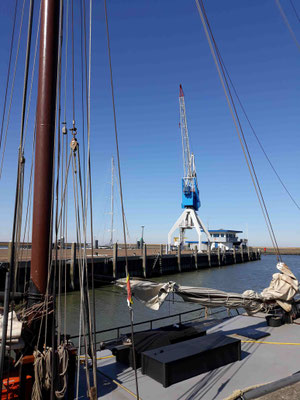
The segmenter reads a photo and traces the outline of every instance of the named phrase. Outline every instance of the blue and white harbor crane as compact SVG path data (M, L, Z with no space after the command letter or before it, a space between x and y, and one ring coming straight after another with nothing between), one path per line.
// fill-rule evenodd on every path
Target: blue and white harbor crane
M168 237L168 250L171 246L172 236L175 231L179 228L179 246L182 247L184 243L184 233L186 229L196 229L198 236L198 251L201 251L201 232L204 231L207 237L208 245L212 240L211 236L203 223L197 214L200 206L200 201L198 185L195 164L195 159L194 155L190 150L189 138L187 124L184 95L182 85L180 85L179 97L180 115L180 124L182 140L183 162L184 175L182 179L182 203L181 205L184 210L169 232Z

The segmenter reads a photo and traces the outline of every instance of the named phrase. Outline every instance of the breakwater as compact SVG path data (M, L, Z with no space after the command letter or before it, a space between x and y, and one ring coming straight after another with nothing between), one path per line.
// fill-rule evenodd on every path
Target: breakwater
M181 252L180 250L171 254L164 254L162 245L157 253L147 254L147 245L144 245L139 255L131 252L128 258L128 267L130 276L145 278L149 278L198 270L207 268L211 268L259 260L260 258L260 251L251 248L234 250L225 252L220 250L203 253L198 253L195 251ZM93 258L89 255L86 262L90 283L92 278L92 268L94 271L94 283L96 287L108 283L112 282L117 279L125 277L125 261L124 250L115 244L110 255L104 256L95 250ZM64 282L66 282L66 291L79 290L79 272L84 263L77 245L73 244L66 258L57 260L56 263L62 273L61 283L64 288ZM30 268L30 260L18 262L17 285L16 291L23 292L25 287L24 283L29 280ZM5 268L0 269L0 291L4 289L4 272ZM6 263L2 263L3 268Z

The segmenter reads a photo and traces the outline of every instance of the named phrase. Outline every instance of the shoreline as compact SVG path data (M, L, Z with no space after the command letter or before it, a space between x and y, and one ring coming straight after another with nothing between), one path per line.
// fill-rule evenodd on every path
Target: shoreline
M279 251L281 255L300 255L300 247L279 247ZM259 250L261 251L261 255L276 255L276 253L273 247L260 247L252 246L253 250Z

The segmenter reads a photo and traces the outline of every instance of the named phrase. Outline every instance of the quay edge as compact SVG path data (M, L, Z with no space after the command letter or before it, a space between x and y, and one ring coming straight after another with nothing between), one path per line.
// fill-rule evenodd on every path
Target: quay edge
M260 250L249 248L245 251L210 252L206 253L186 252L174 254L165 254L161 251L154 254L147 254L147 244L140 250L140 254L130 255L128 259L129 276L144 278L150 278L198 270L208 268L212 268L260 260L261 256ZM125 277L125 258L115 243L113 249L112 256L99 256L96 249L93 260L94 266L94 283L96 287L106 284L112 283L114 280ZM74 291L79 290L79 263L77 247L73 245L67 259L62 262L66 261L66 272L67 291ZM17 292L23 292L24 282L27 278L30 264L30 260L19 262ZM92 258L90 256L87 260L88 266L91 265ZM0 282L4 282L1 278L4 269L0 269ZM0 291L4 290L0 283ZM63 277L62 282L66 279Z

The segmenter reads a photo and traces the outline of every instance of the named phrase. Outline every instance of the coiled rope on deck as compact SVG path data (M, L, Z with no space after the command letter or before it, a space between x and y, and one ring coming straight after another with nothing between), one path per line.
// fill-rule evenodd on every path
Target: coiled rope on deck
M44 389L49 390L51 386L51 374L52 368L51 364L52 352L52 348L46 347L44 351L35 350L33 354L34 356L34 382L32 392L32 400L39 400L43 398L42 394Z
M34 381L32 393L32 400L39 400L43 398L43 390L49 391L52 385L52 347L46 347L43 351L35 350L33 354L34 356ZM57 365L59 373L59 379L55 380L55 385L57 388L55 391L55 397L58 399L63 399L65 395L67 388L67 381L68 359L69 361L68 351L65 345L60 345L57 349Z

